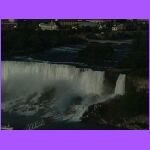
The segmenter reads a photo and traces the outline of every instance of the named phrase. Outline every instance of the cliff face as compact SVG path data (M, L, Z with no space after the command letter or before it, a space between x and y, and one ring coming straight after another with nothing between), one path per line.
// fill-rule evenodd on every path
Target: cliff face
M142 90L146 90L148 94L148 79L142 78L136 77L138 78L133 78L132 80L132 84L133 84L135 88L136 86L136 91L139 92Z
M104 125L113 126L117 128L124 129L148 129L148 99L147 102L143 102L139 103L138 100L134 99L132 100L131 105L130 105L128 100L124 97L117 97L113 99L112 99L107 102L105 102L93 105L89 107L87 113L86 111L82 117L82 121L85 122L92 122L100 125ZM141 109L141 110L138 109L142 108Z
M128 75L126 81L126 90L125 95L121 96L117 96L105 102L100 103L90 106L87 111L82 117L82 121L85 122L91 122L96 123L100 125L104 125L113 126L117 128L124 129L148 129L149 125L149 109L148 88L148 79L143 78L139 77L135 77Z

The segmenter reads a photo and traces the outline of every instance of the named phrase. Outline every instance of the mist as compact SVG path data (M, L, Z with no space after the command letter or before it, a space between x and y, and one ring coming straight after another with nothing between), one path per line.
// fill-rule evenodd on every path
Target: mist
M22 115L29 116L38 115L41 117L52 117L56 120L69 120L78 121L82 115L88 108L88 106L110 99L113 95L123 95L125 86L125 75L120 75L116 83L115 93L104 95L104 89L105 71L94 71L90 69L80 69L72 66L52 64L43 63L19 62L4 61L2 64L2 100L2 110L5 112L16 113Z

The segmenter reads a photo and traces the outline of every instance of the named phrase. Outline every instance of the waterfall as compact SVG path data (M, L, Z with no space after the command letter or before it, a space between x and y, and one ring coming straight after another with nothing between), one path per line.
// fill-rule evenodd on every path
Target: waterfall
M120 74L116 82L116 85L114 94L117 95L124 95L125 93L125 83L126 75L124 74Z
M40 117L51 117L57 120L64 120L79 121L84 112L88 109L88 106L101 102L107 101L107 100L112 98L116 95L123 95L125 92L125 74L120 74L117 80L114 94L103 95L104 86L105 72L103 71L94 71L90 69L82 69L67 65L54 64L31 62L2 61L2 110L6 112L14 112L20 115L33 116L37 114L37 113L41 115Z
M48 83L48 81L59 81L63 80L64 81L73 82L78 85L79 88L87 93L92 94L96 94L100 95L102 93L104 77L104 72L102 71L93 71L90 69L82 69L82 70L73 66L53 64L44 63L26 62L5 61L2 62L2 63L2 80L10 83L15 79L17 83L17 80L22 80L22 86L24 86L28 84L32 85L40 82L41 84Z

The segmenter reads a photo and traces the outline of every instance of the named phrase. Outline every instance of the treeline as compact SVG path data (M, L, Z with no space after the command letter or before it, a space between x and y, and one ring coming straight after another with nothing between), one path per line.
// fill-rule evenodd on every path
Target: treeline
M136 75L138 73L140 75L148 76L148 63L149 47L149 36L148 31L146 32L139 32L135 33L135 37L131 46L131 49L129 54L126 58L122 60L119 67L122 68L131 68L135 71Z
M116 31L118 32L114 31L107 32L109 31L105 32L100 32L102 33L98 32L100 33L95 32L97 33L91 32L87 33L86 36L86 37L90 39L101 40L122 40L133 39L134 37L135 31Z

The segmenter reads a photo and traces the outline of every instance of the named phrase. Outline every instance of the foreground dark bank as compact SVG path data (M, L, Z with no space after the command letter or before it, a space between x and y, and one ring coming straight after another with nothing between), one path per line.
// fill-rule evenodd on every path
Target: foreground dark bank
M1 114L5 117L7 117L7 121L11 122L10 126L13 126L13 129L16 130L127 130L127 128L119 127L118 127L111 125L99 124L91 122L86 123L82 122L67 122L63 121L51 122L52 121L48 118L41 120L37 120L34 122L32 122L31 121L32 119L32 121L36 118L26 118L23 116L12 115L4 113ZM24 122L27 122L25 123L29 126L25 126ZM35 122L36 122L40 122L36 124L35 126ZM31 122L32 123L32 124L29 123ZM37 126L39 125L40 127ZM5 122L4 120L3 122ZM37 128L34 128L35 127Z
M27 130L149 130L149 125L148 74L148 23L144 24L138 21L123 21L123 20L106 23L106 28L100 30L96 27L84 27L73 30L72 26L66 29L60 27L60 30L52 31L38 29L37 26L41 21L36 22L32 21L22 23L21 19L18 23L18 28L2 30L2 79L2 129ZM110 29L121 23L127 26L126 30L116 31Z
M148 98L148 86L144 82L146 81L142 81L139 78L135 80L135 77L129 76L126 80L126 91L125 95L121 96L116 96L112 98L111 97L106 101L102 102L98 102L97 104L90 104L87 109L77 116L80 120L63 120L57 120L57 114L47 115L49 116L42 117L42 115L51 111L49 107L51 105L50 101L51 101L55 98L55 94L58 95L54 88L50 89L49 88L44 91L39 98L36 98L36 94L29 95L26 102L16 101L14 104L12 103L9 104L10 109L8 110L2 106L3 111L2 112L2 125L4 126L9 124L13 129L18 130L26 129L31 130L73 130L113 130L140 129L147 130L149 127L148 110L149 112L148 103L149 105ZM72 114L74 117L74 110L71 109L72 106L80 107L80 103L82 102L82 98L78 95L76 96L70 97L70 105L67 109L66 107L63 116L64 118L66 114ZM37 106L40 105L44 107L44 109L39 109L37 113L29 116L23 114L33 111L37 111L33 108ZM109 87L106 86L107 91L113 91L113 87L109 83ZM105 81L110 83L110 81L113 83L112 79L107 78ZM38 101L33 103L32 99L36 99ZM91 100L94 102L95 100L94 96ZM25 108L27 104L31 106L29 107ZM20 114L16 111L22 111L22 113ZM80 109L76 111L82 111ZM20 108L18 107L22 107L22 110ZM62 97L60 100L64 98Z
M109 126L113 125L112 130L113 128L128 129L132 130L135 129L141 129L148 130L149 128L149 119L147 115L148 113L148 93L146 97L145 96L146 92L142 92L142 93L136 95L138 96L134 98L138 100L133 100L132 94L132 96L128 96L117 98L117 97L104 103L100 103L89 107L88 111L83 114L82 121L88 123L96 123L100 125ZM142 98L142 102L141 100Z
M111 99L111 97L108 101L104 102L100 102L100 103L89 106L87 110L84 112L79 121L59 121L55 120L55 116L47 117L41 117L37 114L38 115L28 116L21 115L14 113L2 112L2 125L6 125L8 124L16 130L28 129L33 130L88 130L139 130L137 129L148 130L149 128L149 119L148 114L149 110L148 105L148 93L147 89L138 91L139 92L135 92L136 88L131 86L126 88L128 88L128 94L127 92L125 96L119 96Z

